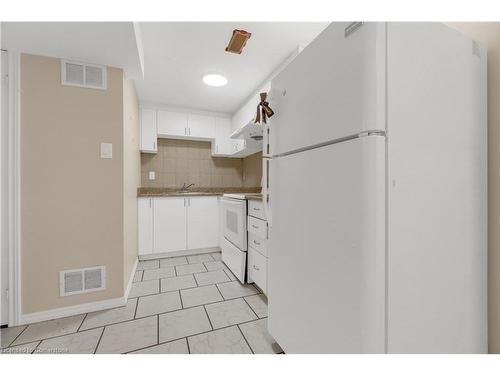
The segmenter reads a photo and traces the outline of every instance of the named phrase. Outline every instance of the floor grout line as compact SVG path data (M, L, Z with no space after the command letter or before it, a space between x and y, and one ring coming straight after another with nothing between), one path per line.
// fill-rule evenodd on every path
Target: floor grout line
M29 324L25 326L21 331L7 347L11 347L14 343L25 331L29 326ZM37 341L35 340L31 342Z
M250 304L248 302L245 297L242 297L242 298L248 306L250 309L255 315L256 316L259 318L259 316L254 310Z
M79 332L81 327L82 327L83 324L88 315L88 313L85 313L85 315L80 324L76 332Z
M239 331L244 339L249 348L252 353L252 354L256 354L255 353L249 343L247 339L244 334L239 325L237 325L237 327ZM247 323L246 321L245 323Z
M43 341L47 340L46 339L44 340L40 340L33 350L30 354L35 354L37 350Z
M174 339L161 342L160 341L158 345L161 345L174 342L182 339L185 338L189 344L188 338L210 333L213 332L219 331L228 328L237 327L238 325L239 324L243 324L257 321L262 319L254 319L246 322L239 323L230 325L222 327L207 331L197 333L181 337L176 338ZM145 349L150 348L156 346L156 345L148 345L150 346L143 347L126 352L123 354L126 354Z
M136 320L136 316L139 303L139 301L140 297L137 297L135 309L133 319L130 320Z
M103 328L97 344L94 350L94 354L96 354L101 341L104 334L104 332L106 328L106 326L103 327Z
M185 310L202 306L206 306L228 301L230 301L242 298L249 296L240 296L228 299L224 299L220 301L211 302L203 304L195 305L184 308L153 314L140 317L136 318L137 311L140 297L134 297L136 300L136 305L133 319L128 319L121 321L111 323L101 326L97 326L77 331L55 336L47 337L36 340L15 345L16 346L28 344L38 341L44 341L50 339L68 336L78 333L83 333L92 330L112 326L124 323L128 323L135 320L139 320L151 317L157 315L163 315L184 310ZM256 314L257 318L247 322L268 318L266 317L261 318ZM16 338L12 343L25 331L28 326L26 326ZM226 328L227 327L222 327L218 329ZM12 348L12 345L7 346ZM217 328L212 330L218 330ZM108 310L113 310L112 308ZM55 318L51 320L56 320ZM243 324L242 322L238 324ZM209 317L210 324L211 322ZM180 293L180 289L178 292ZM207 331L206 333L211 331Z
M215 284L216 287L220 295L224 301L226 300L224 296L222 294L217 284Z
M187 338L220 330L227 328L236 326L239 324L243 324L265 319L268 317L260 318L258 317L255 319L214 329L207 311L205 306L222 302L226 301L219 301L206 304L189 307L185 309L179 309L166 312L158 314L154 314L138 318L139 319L131 319L123 321L112 323L102 326L94 327L77 332L66 333L66 334L56 336L48 337L38 340L31 341L26 343L20 344L18 345L23 345L30 344L34 342L39 341L39 342L36 348L44 341L51 339L63 337L71 335L78 333L82 333L93 330L98 329L102 329L100 337L94 352L95 355L102 338L104 334L105 329L110 326L117 325L123 323L129 323L135 320L139 320L156 316L159 322L159 317L166 314L203 306L207 315L210 324L212 329L208 331L201 332L194 334L162 342L161 343L158 336L158 344L140 348L127 352L128 353L144 349L158 345L168 343L179 340L183 338ZM242 298L243 297L238 297L231 300ZM158 332L159 330L159 324L158 325Z
M203 307L209 322L211 327L211 331L215 330L214 329L214 328L209 315L205 305L203 305Z
M181 309L184 309L184 306L181 293L179 289L178 292L181 304Z

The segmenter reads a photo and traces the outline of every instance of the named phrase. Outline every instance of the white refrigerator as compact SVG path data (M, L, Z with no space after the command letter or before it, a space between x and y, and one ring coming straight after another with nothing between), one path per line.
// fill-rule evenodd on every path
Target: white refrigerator
M264 191L270 216L268 284L269 332L287 353L487 353L487 287L486 52L482 46L443 24L433 23L332 23L272 81L272 106L276 113L269 126L271 151L268 191Z

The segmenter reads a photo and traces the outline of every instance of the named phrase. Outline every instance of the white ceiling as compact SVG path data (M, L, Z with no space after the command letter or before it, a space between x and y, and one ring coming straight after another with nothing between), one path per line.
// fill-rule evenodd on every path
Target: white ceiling
M238 23L218 22L3 22L2 27L2 44L3 48L29 53L75 60L124 68L127 78L135 79L139 97L142 102L160 103L170 106L225 113L232 113L252 94L259 89L266 79L299 47L305 47L326 27L328 23L296 22L242 22ZM241 55L226 53L225 49L234 29L243 29L253 33ZM228 78L228 85L218 88L206 86L202 81L202 75L212 72L223 74Z
M141 79L143 74L142 64L141 47L136 28L133 22L2 22L2 48L39 55L63 58L123 68L128 78Z
M187 22L140 23L144 56L144 80L137 81L136 85L141 101L164 103L172 106L198 109L217 112L233 113L264 81L278 66L300 46L304 47L311 41L326 27L327 23L274 23L256 22L252 23L204 22L191 23ZM252 33L241 55L224 52L232 33L233 29L243 29ZM223 87L208 87L202 81L202 75L211 72L221 73L228 78L228 84Z

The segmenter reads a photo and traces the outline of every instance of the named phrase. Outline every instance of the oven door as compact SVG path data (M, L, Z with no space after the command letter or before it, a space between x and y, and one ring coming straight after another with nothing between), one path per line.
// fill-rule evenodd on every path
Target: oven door
M242 251L247 251L247 234L246 201L227 198L222 198L223 212L223 236L235 246Z

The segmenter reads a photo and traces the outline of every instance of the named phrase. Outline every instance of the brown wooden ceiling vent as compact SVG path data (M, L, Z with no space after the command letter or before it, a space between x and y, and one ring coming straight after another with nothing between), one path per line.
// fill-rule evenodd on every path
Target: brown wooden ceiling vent
M231 53L240 54L242 53L242 51L246 44L248 39L251 37L251 33L248 32L244 30L241 30L235 29L230 40L228 45L225 50L226 51Z

